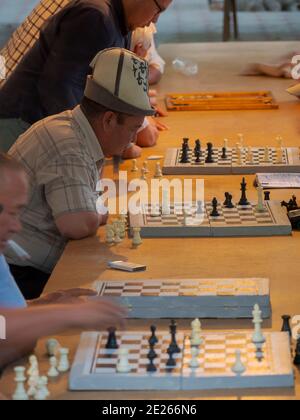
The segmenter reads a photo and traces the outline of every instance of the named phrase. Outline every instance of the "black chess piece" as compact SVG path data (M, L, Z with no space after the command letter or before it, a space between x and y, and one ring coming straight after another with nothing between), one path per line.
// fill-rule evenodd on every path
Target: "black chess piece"
M288 332L291 338L292 336L292 332L290 324L291 316L289 315L283 315L282 317L283 323L281 331L284 332Z
M186 147L188 151L190 150L189 143L189 138L183 138L183 143L182 148Z
M225 147L223 147L222 150L222 154L221 158L224 160L228 159L227 158L227 151Z
M270 196L271 192L269 191L264 191L264 200L266 201L270 201Z
M183 144L181 152L181 158L180 163L188 163L189 161L189 149L187 144Z
M210 215L212 217L216 217L220 216L219 212L218 211L218 202L216 198L215 197L212 201L213 210L212 211Z
M156 372L157 370L156 366L154 365L154 361L156 357L157 359L157 354L155 352L152 345L151 345L150 350L147 356L149 363L147 366L147 372Z
M234 208L234 206L232 202L232 199L233 197L230 193L226 192L225 194L225 198L224 207L225 207L229 209Z
M116 328L112 328L114 327L108 329L108 337L106 345L106 349L118 349L119 347L117 342L116 333Z
M296 366L300 366L300 336L297 340L297 343L295 352L294 365Z
M149 345L152 346L156 345L158 343L158 339L155 334L156 334L156 328L157 330L156 326L152 325L150 328L152 334L148 341L149 341Z
M243 178L241 185L241 191L242 193L240 201L239 200L239 205L244 206L250 205L249 204L249 203L246 196L247 184L245 180L245 178Z
M196 152L199 152L200 154L200 158L202 154L201 145L201 144L200 140L196 140L195 143L195 147L194 151L196 155Z
M223 204L226 208L228 204L228 199L229 193L227 192L225 192L225 200Z
M167 352L169 356L169 357L166 364L167 367L176 367L176 361L173 356L174 354L174 352L170 349L168 349Z
M180 353L181 351L178 345L176 340L177 326L176 322L173 320L171 321L170 330L171 338L171 342L168 348L172 353Z
M207 156L205 162L208 163L214 163L213 154L213 144L211 143L207 143Z
M195 162L197 163L201 163L201 155L200 151L195 151L195 159L196 157Z

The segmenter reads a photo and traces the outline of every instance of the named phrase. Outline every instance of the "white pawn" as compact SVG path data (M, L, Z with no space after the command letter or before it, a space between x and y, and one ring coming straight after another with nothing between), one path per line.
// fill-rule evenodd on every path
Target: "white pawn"
M163 177L161 176L163 176L161 167L160 162L157 162L156 165L155 178L159 178L159 179Z
M253 164L253 152L251 146L249 146L248 149L247 161L249 164Z
M243 149L244 145L244 135L240 133L239 135L238 133L239 144L242 149Z
M257 188L258 200L257 204L256 209L258 212L264 212L265 208L264 204L263 189L263 188L260 184Z
M133 159L132 162L132 167L131 172L138 172L137 160L135 159Z
M121 235L119 222L117 221L115 221L113 225L114 229L115 239L114 237L114 241L117 245L118 244L122 242L122 240L120 236Z
M141 233L140 235L141 229L142 228L136 227L134 228L133 229L133 236L132 245L136 247L137 246L141 245L142 244Z
M28 376L39 376L39 370L37 357L35 355L31 355L29 358L30 367L28 368L27 373Z
M54 357L57 351L60 346L59 342L57 340L52 338L53 339L49 339L46 344L46 348L48 357Z
M198 348L193 346L192 348L191 346L191 360L189 366L192 368L197 368L199 367L198 356L199 352Z
M190 217L187 211L185 210L187 209L183 209L183 225L185 226L189 226L189 217Z
M60 348L59 352L60 354L60 358L58 366L58 371L62 373L66 372L68 371L70 367L68 357L69 353L69 349L65 348Z
M243 164L242 159L242 150L240 146L237 146L237 163L238 165L242 165Z
M108 223L105 227L106 233L106 243L109 244L113 244L115 240L115 234L113 226L109 224Z
M120 235L121 239L124 239L126 235L126 232L127 218L126 214L122 213L120 216L119 221L120 231Z
M52 356L49 361L50 363L50 368L47 374L49 378L54 378L60 375L57 369L57 361L56 357Z
M47 387L45 391L45 384L42 378L39 378L37 385L37 390L34 397L35 400L40 400L38 401L46 400L47 397L49 393Z
M34 397L36 393L37 389L37 386L39 378L38 376L30 376L29 380L28 381L29 388L27 392L27 395L30 397Z
M41 390L43 393L45 397L46 398L50 396L50 393L48 389L48 378L45 376L43 376L40 378L41 388L42 386Z
M240 349L239 351L238 349L236 352L236 359L234 364L231 370L232 370L233 374L234 372L237 376L241 376L244 372L245 374L246 368L242 362L241 353Z
M129 373L131 370L128 359L128 353L129 355L128 349L124 348L121 348L119 351L119 357L118 362L116 367L116 371L119 373Z
M143 163L143 167L145 171L145 174L148 174L150 172L148 167L148 163L146 161Z
M15 376L15 381L17 384L15 392L13 395L12 399L15 400L28 400L28 396L26 392L25 387L24 385L26 380L25 373L25 367L15 367L14 370L16 375Z

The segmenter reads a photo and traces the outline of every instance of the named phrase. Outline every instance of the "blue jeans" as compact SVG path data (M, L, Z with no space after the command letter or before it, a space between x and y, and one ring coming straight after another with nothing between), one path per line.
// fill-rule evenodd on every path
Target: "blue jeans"
M10 118L12 119L0 119L0 151L6 153L16 141L20 135L24 133L31 125L20 119Z

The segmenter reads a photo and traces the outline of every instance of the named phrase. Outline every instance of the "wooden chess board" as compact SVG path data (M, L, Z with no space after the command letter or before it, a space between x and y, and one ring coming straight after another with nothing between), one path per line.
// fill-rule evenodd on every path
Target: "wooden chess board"
M218 204L219 217L211 217L212 207L211 202L205 202L203 206L196 203L179 203L171 204L169 213L165 215L159 205L144 205L140 214L129 214L129 218L130 228L141 227L141 236L145 238L160 237L216 237L261 236L292 235L292 228L285 209L282 207L280 202L274 201L266 201L264 211L260 212L256 211L256 203L251 203L246 206L235 205L233 209L228 209L221 203ZM189 216L185 219L183 207Z
M261 278L250 278L228 279L190 279L158 280L96 281L91 287L97 291L98 296L116 299L124 306L128 307L128 317L145 319L174 318L221 318L251 318L254 305L259 304L263 318L269 318L271 314L270 291L269 280Z
M226 159L222 159L222 148L213 147L213 163L206 163L207 151L203 150L202 155L197 163L193 148L188 151L188 163L181 163L182 151L180 148L168 148L166 154L164 164L162 170L164 175L196 175L237 174L252 174L268 172L274 173L278 172L283 173L300 172L300 159L299 148L283 148L282 163L278 163L277 148L269 148L269 161L265 162L265 148L261 147L250 147L253 155L253 159L250 163L247 158L247 149L243 148L241 161L239 164L236 148L227 148L226 153Z
M270 110L280 108L270 91L257 91L255 92L202 92L180 93L170 93L166 95L166 106L169 111L201 111L224 110Z
M82 334L81 339L70 374L69 385L70 390L193 390L241 388L260 388L293 387L294 379L291 357L289 338L288 333L265 333L266 342L263 347L263 358L258 360L256 349L251 340L253 332L249 331L216 332L212 333L204 332L200 335L204 342L199 348L197 359L200 367L190 368L189 363L191 359L190 348L190 340L187 333L178 332L176 336L177 342L181 352L174 355L177 365L173 368L165 366L168 359L167 349L171 340L170 331L156 331L158 342L155 347L157 357L154 361L157 371L151 373L147 372L150 331L127 331L117 334L117 341L120 348L127 348L129 352L129 362L131 369L130 373L123 374L115 372L118 359L118 350L109 350L105 348L108 332L92 332ZM235 353L238 349L242 353L242 361L246 368L246 372L241 377L231 371L235 361Z

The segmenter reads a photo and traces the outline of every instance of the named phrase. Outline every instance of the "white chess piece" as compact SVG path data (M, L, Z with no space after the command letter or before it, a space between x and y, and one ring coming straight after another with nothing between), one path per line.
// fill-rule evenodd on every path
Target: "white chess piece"
M27 373L28 376L39 376L39 369L37 357L35 355L31 355L29 358L30 367L28 368Z
M201 323L199 319L195 319L191 324L192 329L191 336L191 345L194 346L199 346L203 343L203 339L201 337L201 331L202 331L201 327Z
M60 348L59 352L60 354L60 358L58 366L58 371L62 373L66 372L68 371L70 367L68 357L69 353L69 349L65 348Z
M55 356L57 351L60 346L59 342L56 339L52 338L48 340L46 344L46 349L48 357L51 357Z
M185 208L184 210L183 208L183 225L185 226L189 226L189 222L190 216Z
M168 190L163 190L162 195L162 215L170 215L171 210L170 209L170 203L169 194Z
M264 212L265 210L264 200L263 193L263 187L260 185L258 185L257 189L258 199L256 209L259 212Z
M145 174L148 174L150 171L149 170L147 161L146 160L143 164L143 167L145 171Z
M124 348L120 348L122 349L119 349L119 355L118 362L116 367L116 371L119 373L129 373L131 370L131 366L130 368L128 357L129 353L128 349Z
M252 313L253 317L254 331L254 333L252 337L252 342L258 347L262 347L260 346L266 342L265 338L263 335L261 326L263 322L262 317L262 312L259 307L260 306L256 304Z
M141 178L139 179L144 180L146 181L147 180L146 173L144 167L141 169Z
M120 225L119 221L116 221L113 223L114 233L115 234L114 241L117 245L118 244L122 242L121 236L121 232Z
M57 369L57 361L56 357L52 356L49 361L50 363L50 368L47 374L49 378L54 378L60 375Z
M242 156L242 150L240 146L237 146L237 150L236 148L237 154L237 164L239 165L243 165Z
M27 400L29 399L24 386L26 380L25 373L25 367L20 367L20 366L14 368L15 374L15 379L14 379L17 384L16 389L13 395L12 399L15 400Z
M199 367L199 363L198 358L199 351L197 347L194 346L190 348L191 354L191 360L189 366L192 368L197 368Z
M277 136L276 141L277 139L277 145L278 149L282 149L283 145L283 138L281 136Z
M137 160L135 159L133 159L132 162L132 167L131 172L138 172Z
M264 162L268 163L270 162L269 149L268 147L265 147L264 152Z
M239 135L238 133L238 137L239 141L238 142L241 148L243 149L244 147L244 136L241 132Z
M50 395L50 393L48 389L48 378L46 376L42 376L40 379L40 382L42 387L42 391L44 394L45 398L48 398Z
M235 357L235 362L231 369L233 373L234 373L238 376L241 376L244 372L245 374L246 368L242 362L241 353L241 351L237 349Z
M45 382L44 378L46 377L40 377L37 384L37 390L34 397L35 400L41 400L39 401L46 400L47 396L49 396L49 392L47 388L47 377Z
M109 244L113 244L115 240L115 234L113 226L111 224L107 224L105 227L106 233L106 243Z
M30 376L28 380L28 383L29 387L27 393L28 397L34 397L36 393L37 389L37 385L39 378L38 376Z
M248 164L252 165L254 163L254 159L253 152L251 146L248 147L247 160Z
M134 227L133 230L133 237L132 244L134 247L138 246L142 244L142 241L140 233L141 232L141 228L137 227Z
M162 173L160 162L157 162L156 165L155 178L160 178L158 179L162 178L163 174Z

